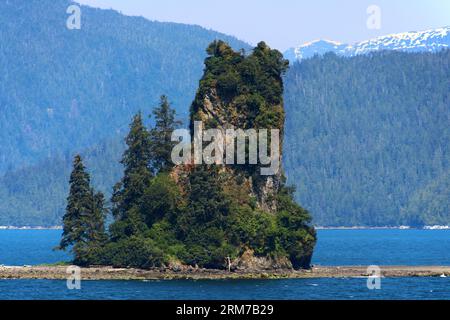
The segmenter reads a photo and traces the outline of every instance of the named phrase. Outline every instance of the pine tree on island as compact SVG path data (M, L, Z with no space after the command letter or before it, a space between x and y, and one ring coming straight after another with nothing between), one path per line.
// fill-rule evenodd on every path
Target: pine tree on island
M106 213L104 195L96 192L91 186L90 177L86 170L80 155L74 157L73 170L70 177L70 189L67 201L68 202L65 214L63 218L63 235L58 249L63 250L71 249L75 256L74 263L81 265L100 263L102 262L96 258L98 252L107 241L107 236L105 230L105 219Z

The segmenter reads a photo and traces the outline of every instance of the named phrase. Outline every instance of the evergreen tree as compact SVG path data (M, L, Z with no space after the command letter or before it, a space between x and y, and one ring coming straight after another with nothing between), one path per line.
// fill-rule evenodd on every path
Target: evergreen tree
M65 214L63 218L63 233L59 248L63 250L67 249L70 246L82 241L83 235L83 216L85 216L90 208L91 192L89 175L86 171L80 155L76 155L73 164L73 170L70 177L70 188L69 195L67 199L68 202Z
M112 225L113 238L122 235L130 236L139 233L145 229L144 222L140 213L139 209L142 203L142 198L146 189L149 185L152 178L152 174L149 168L151 157L151 151L150 134L143 123L141 112L134 117L130 127L130 131L126 139L126 143L128 148L124 153L121 163L125 166L123 179L114 187L112 200L113 208L113 214L116 219L116 224Z
M316 232L314 228L310 225L311 219L309 212L296 203L293 195L295 191L295 187L289 187L283 186L278 195L278 206L279 204L277 219L280 238L280 243L289 255L292 264L295 269L308 268L310 265L314 248L317 240Z
M189 177L189 182L190 186L189 195L190 210L193 214L195 218L195 221L202 225L210 226L211 225L221 225L228 211L228 203L224 197L221 185L220 175L216 166L199 165L194 168Z
M105 197L103 193L99 192L95 193L95 192L92 188L91 193L91 197L92 209L89 217L86 221L86 225L87 229L86 231L87 237L87 241L95 243L100 244L104 243L107 239L105 228L105 218L107 214L107 210L105 204Z
M176 111L171 108L167 97L163 95L159 106L152 111L156 122L154 128L150 131L151 141L151 164L152 170L156 173L170 170L173 166L171 159L171 153L173 148L176 143L171 141L172 132L182 123L175 120Z
M221 187L218 167L202 165L195 167L189 176L189 190L187 210L180 214L177 224L182 241L186 244L186 250L184 258L189 264L194 265L211 268L221 268L227 256L232 255L233 248L229 247L227 236L227 219L230 209L230 204Z
M101 192L96 193L94 189L91 188L86 210L81 217L82 235L80 241L76 242L73 247L74 256L74 263L81 266L98 265L102 264L103 260L103 249L108 240L105 230L105 218L107 211L105 207L105 201L104 196Z
M105 230L105 218L106 212L103 193L96 193L94 189L90 187L90 177L83 164L81 157L77 155L74 160L73 170L70 180L70 190L66 212L63 219L64 229L62 239L59 248L65 251L69 246L73 246L73 251L75 256L74 261L77 265L86 265L100 263L101 250L108 239Z
M176 222L177 213L182 205L182 200L180 192L180 189L172 178L169 173L159 173L152 181L150 185L146 190L143 200L143 204L140 209L142 215L144 216L147 226L151 227L156 223L166 219L167 221Z

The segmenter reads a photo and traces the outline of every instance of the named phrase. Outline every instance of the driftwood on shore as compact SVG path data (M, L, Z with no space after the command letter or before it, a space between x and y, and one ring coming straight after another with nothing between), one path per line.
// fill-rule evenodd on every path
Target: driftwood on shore
M250 271L245 271L229 272L221 270L208 270L204 269L184 271L177 272L169 270L164 270L156 269L152 270L130 269L119 269L108 267L103 267L81 268L81 279L86 280L169 280L184 279L197 280L244 279L258 279L309 278L336 278L367 277L371 275L368 271L367 267L359 266L346 266L344 267L315 267L310 270L295 271L291 270L263 271L254 272ZM34 279L65 280L70 276L70 272L66 266L41 266L19 267L6 267L0 267L0 279ZM450 267L428 266L386 266L381 268L381 277L429 277L450 276Z

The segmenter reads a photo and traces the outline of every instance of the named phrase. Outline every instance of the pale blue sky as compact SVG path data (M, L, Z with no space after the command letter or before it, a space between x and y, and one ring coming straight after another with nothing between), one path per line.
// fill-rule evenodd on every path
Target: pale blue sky
M112 8L128 15L143 16L151 20L165 21L195 24L235 36L252 44L256 44L259 40L264 40L274 47L284 51L288 48L302 43L321 38L350 43L371 38L375 36L399 32L423 30L450 25L450 0L312 0L308 1L298 0L142 0L76 0L80 3L102 8ZM371 30L366 27L367 15L366 11L369 5L378 5L382 11L382 19L381 30Z

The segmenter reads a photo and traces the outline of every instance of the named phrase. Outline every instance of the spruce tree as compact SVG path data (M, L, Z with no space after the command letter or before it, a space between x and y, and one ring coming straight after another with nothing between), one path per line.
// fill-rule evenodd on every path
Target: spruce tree
M74 256L74 263L81 266L98 265L103 263L103 249L108 240L105 230L105 217L107 212L105 205L104 195L100 192L96 193L94 189L91 188L86 211L81 215L82 235L80 241L76 242L73 247Z
M130 127L130 131L126 139L126 143L128 147L124 154L121 162L124 166L124 176L120 182L114 187L112 200L113 208L113 214L116 219L116 223L112 225L112 229L113 237L117 238L134 235L143 231L144 223L139 210L142 204L142 200L145 190L149 185L152 178L152 174L149 167L151 157L150 146L150 134L144 125L141 113L137 113L134 117Z
M66 250L70 246L82 241L84 229L83 226L83 218L87 213L89 209L91 196L90 177L86 171L80 155L76 155L73 164L73 170L70 177L70 188L69 195L67 199L68 204L67 205L66 212L63 218L63 233L59 248L62 250Z
M230 254L226 232L227 228L227 217L230 212L230 204L222 190L218 168L214 166L200 165L193 168L189 176L188 203L186 210L179 215L177 223L177 228L182 240L186 245L186 249L185 256L186 262L192 265L196 264L202 267L220 268L226 256Z
M164 94L161 98L160 105L154 109L153 114L155 118L155 127L150 131L151 141L151 164L152 170L156 173L163 171L166 172L170 170L173 166L171 159L171 153L173 148L176 143L171 141L172 132L182 123L175 120L176 111L171 107L167 97Z
M105 229L105 219L107 214L107 210L105 206L105 197L103 193L99 192L95 193L94 189L91 189L91 196L92 210L90 210L89 214L86 218L86 234L88 242L99 244L103 244L107 241L107 237Z
M62 239L59 248L64 250L73 245L74 261L76 265L87 265L100 262L101 250L107 240L107 236L105 230L105 218L106 212L103 193L96 193L94 189L90 186L90 178L82 161L81 157L77 155L74 160L73 170L70 179L70 190L66 212L63 218L64 229Z

